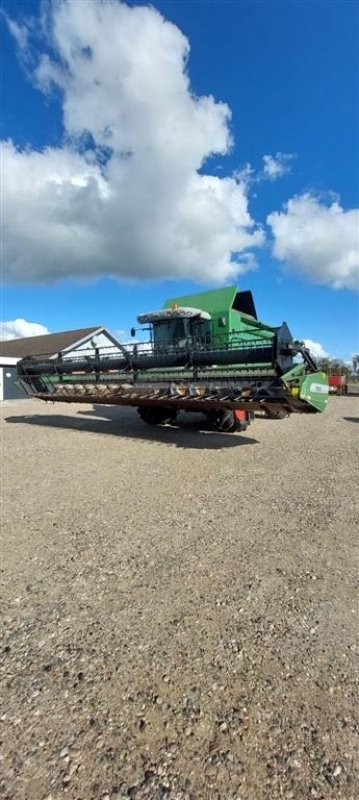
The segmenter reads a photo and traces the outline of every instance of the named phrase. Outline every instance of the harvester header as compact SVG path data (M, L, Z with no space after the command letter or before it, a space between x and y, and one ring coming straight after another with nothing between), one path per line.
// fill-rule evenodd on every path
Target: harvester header
M261 411L267 416L282 417L292 413L313 413L324 410L328 399L328 377L319 370L308 349L294 340L286 323L275 327L259 321L251 291L239 291L232 286L225 288L167 300L162 309L139 314L137 320L147 334L147 341L139 341L135 327L131 332L136 339L132 344L121 345L121 353L103 353L98 349L75 357L61 352L57 358L24 358L18 365L18 378L25 391L30 395L56 402L80 402L136 406L142 419L152 424L174 423L179 411L203 411L215 429L229 431L244 429L254 412Z

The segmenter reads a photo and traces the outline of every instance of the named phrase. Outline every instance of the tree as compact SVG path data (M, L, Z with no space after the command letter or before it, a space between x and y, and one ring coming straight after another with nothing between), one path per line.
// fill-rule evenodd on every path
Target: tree
M318 368L322 371L330 375L337 375L344 376L348 379L353 380L359 380L359 354L355 354L352 358L352 365L341 360L327 357L318 360Z
M329 374L334 375L340 375L344 376L349 377L351 373L351 369L350 366L340 359L333 359L328 357L319 360L318 363L319 369Z
M359 354L354 354L352 358L352 371L356 378L359 378Z

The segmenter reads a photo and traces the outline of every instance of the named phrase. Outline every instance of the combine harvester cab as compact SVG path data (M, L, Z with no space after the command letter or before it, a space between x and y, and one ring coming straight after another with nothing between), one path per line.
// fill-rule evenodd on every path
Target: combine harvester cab
M147 341L135 341L130 345L123 345L121 354L110 355L97 350L86 356L36 360L25 357L18 365L18 379L28 395L55 402L80 402L136 406L143 421L152 424L173 423L180 411L202 411L215 429L230 432L244 430L256 411L272 418L281 418L291 413L314 413L325 409L328 399L328 380L325 373L318 371L316 363L301 342L294 341L286 323L276 328L259 321L251 291L239 292L234 286L222 289L169 299L161 310L140 314L141 336L147 333ZM136 338L137 330L133 327L131 334Z

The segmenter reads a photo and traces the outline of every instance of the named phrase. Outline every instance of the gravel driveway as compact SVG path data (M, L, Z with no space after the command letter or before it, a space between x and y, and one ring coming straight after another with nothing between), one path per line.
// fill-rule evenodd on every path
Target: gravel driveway
M27 400L2 404L2 620L4 628L1 646L2 750L0 793L4 800L145 800L339 800L359 797L357 656L358 488L359 399L331 398L325 415L293 416L283 421L255 419L245 435L225 435L208 431L201 416L183 416L181 427L151 429L131 410L104 407L53 405Z

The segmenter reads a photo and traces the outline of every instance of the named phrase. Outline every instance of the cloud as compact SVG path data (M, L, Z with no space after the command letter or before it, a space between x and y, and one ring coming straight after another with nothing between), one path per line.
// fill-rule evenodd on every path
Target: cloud
M273 253L276 258L285 263L287 270L303 275L314 283L327 284L335 288L358 289L359 279L359 213L358 209L344 211L337 200L333 200L329 206L325 204L311 194L307 193L292 198L287 202L281 212L273 212L267 218L267 223L271 227L274 239Z
M16 319L16 320L0 322L0 340L5 341L22 338L48 334L49 330L43 325L39 323L29 322L21 318Z
M113 332L114 337L120 341L121 342L126 338L127 334L125 329L118 329Z
M20 25L15 21L10 19L4 11L0 9L1 16L5 18L10 32L17 44L20 51L24 52L28 50L29 44L29 32L25 25Z
M269 155L264 155L262 159L264 163L263 171L261 174L262 179L267 179L271 181L274 181L291 171L291 162L295 156L292 154L277 152L275 156Z
M291 171L291 161L296 157L295 154L288 154L277 152L275 156L265 154L262 158L264 165L263 170L256 170L252 164L248 162L243 165L234 172L235 177L247 187L247 189L254 185L268 180L273 182Z
M237 177L222 177L206 174L204 166L209 156L231 152L230 109L210 96L197 97L191 89L187 68L189 41L175 25L166 21L153 7L129 7L114 0L93 0L89 3L63 1L51 3L48 16L42 18L44 44L31 77L42 92L61 96L65 137L63 146L38 152L30 148L21 151L12 141L3 142L4 273L9 282L47 282L64 278L108 275L126 278L186 278L221 283L235 279L238 274L255 266L254 248L264 243L264 232L254 224L249 212L246 182ZM9 24L25 64L34 63L34 30L40 27L31 20L25 28Z
M321 343L314 341L310 339L305 339L304 342L305 346L309 349L313 357L318 359L325 358L329 357L329 353L325 350Z

